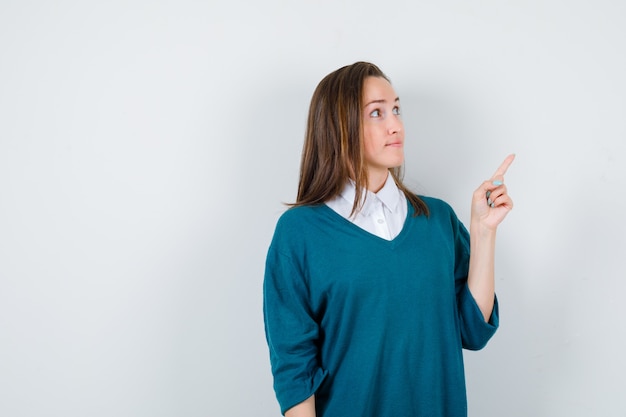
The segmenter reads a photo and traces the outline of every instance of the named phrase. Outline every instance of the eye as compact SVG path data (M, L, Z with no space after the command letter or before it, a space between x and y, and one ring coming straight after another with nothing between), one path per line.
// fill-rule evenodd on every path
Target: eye
M396 107L393 108L393 114L395 115L399 115L401 114L400 109L400 108L396 106Z
M373 110L370 114L370 118L371 117L377 118L380 117L380 110L376 109L377 110Z

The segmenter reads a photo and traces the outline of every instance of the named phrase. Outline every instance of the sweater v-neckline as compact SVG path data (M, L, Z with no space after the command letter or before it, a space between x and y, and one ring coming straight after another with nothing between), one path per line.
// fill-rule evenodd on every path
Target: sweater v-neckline
M402 228L397 236L391 240L384 239L370 232L355 224L335 211L325 204L322 204L323 209L327 212L329 217L340 223L344 224L347 228L356 229L357 232L370 240L390 248L393 249L403 241L408 232L408 230L411 226L409 221L409 217L413 217L414 209L412 205L405 199L407 206L407 215L404 221Z

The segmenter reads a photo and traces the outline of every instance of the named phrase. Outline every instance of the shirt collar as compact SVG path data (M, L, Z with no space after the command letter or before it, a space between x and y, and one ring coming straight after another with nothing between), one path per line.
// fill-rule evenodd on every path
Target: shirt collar
M362 199L366 197L365 202L361 211L362 215L369 215L370 211L370 205L373 199L377 199L392 212L396 212L399 201L399 190L390 172L385 183L378 193L373 193L368 190L362 197ZM340 195L344 199L352 205L355 199L356 189L354 181L351 178L345 185Z

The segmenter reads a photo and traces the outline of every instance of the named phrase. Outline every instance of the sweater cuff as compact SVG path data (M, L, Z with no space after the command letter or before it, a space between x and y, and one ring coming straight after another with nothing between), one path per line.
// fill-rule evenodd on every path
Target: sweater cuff
M282 388L275 386L276 395L279 402L282 414L284 415L286 411L306 400L313 395L314 395L322 383L328 375L328 371L318 368L315 373L309 381L292 381L289 386Z
M459 305L462 342L465 349L474 350L479 350L483 348L494 334L499 326L499 309L497 297L494 296L494 306L489 320L485 322L484 317L480 309L466 284L462 290L461 299Z

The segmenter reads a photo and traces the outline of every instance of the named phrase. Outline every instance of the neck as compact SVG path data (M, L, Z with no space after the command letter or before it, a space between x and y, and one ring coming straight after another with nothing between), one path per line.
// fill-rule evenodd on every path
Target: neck
M370 172L368 174L368 190L371 192L376 193L382 189L389 175L389 172L386 168L385 170Z

